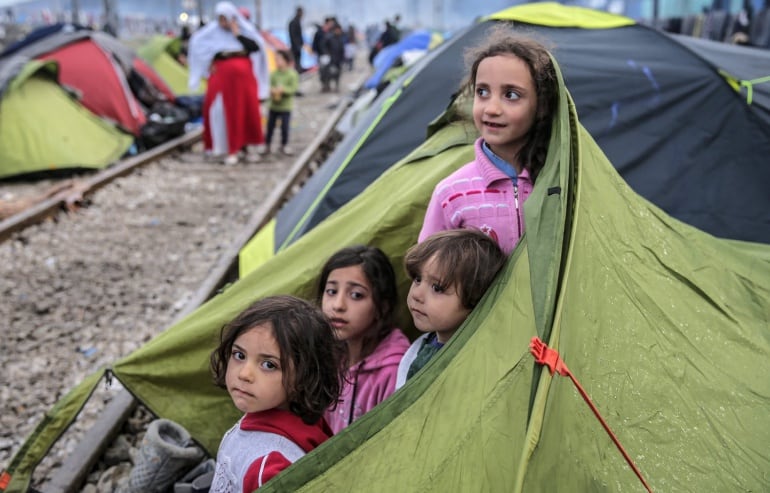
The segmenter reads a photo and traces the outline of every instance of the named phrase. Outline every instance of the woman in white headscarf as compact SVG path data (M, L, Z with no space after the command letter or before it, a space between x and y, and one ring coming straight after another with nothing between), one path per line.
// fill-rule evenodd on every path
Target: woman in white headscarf
M192 91L198 88L201 78L209 77L203 105L204 148L216 156L225 155L225 164L237 164L239 152L248 146L256 146L264 143L259 99L267 99L269 92L269 78L264 41L255 28L239 12L232 2L223 1L216 4L217 22L211 22L191 36L188 53L189 75L189 86Z

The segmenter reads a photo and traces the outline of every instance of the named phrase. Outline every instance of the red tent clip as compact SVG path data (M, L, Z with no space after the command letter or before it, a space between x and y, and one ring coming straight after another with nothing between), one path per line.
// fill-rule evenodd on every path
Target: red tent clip
M617 437L612 431L586 392L565 364L557 351L547 346L539 337L535 336L531 340L529 347L536 363L548 366L552 376L556 372L563 376L568 376L571 380L585 401L589 406L627 462L649 493L653 492L650 487L642 475L641 471L631 458L622 445Z
M557 351L550 348L537 337L532 337L529 347L537 363L543 365L547 365L552 375L556 372L563 376L567 376L571 375L569 370L559 355Z
M0 474L0 491L6 491L6 490L9 485L11 480L11 476L8 472L3 470Z

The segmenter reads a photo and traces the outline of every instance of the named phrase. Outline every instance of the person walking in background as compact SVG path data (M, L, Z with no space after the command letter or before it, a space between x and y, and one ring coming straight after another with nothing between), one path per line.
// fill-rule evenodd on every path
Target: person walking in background
M750 44L750 38L751 24L754 16L753 13L753 7L750 0L743 0L743 5L736 15L732 27L732 32L728 33L729 37L729 41L733 44L746 45Z
M335 21L333 17L326 17L322 26L317 26L312 43L312 49L318 60L319 76L322 87L322 92L329 92L329 86L330 76L329 69L329 65L331 61L331 57L328 51L328 46L327 41L331 34Z
M301 56L304 45L304 41L301 22L304 12L302 7L298 6L296 9L295 15L288 24L288 29L291 51L297 72L301 74L304 70L301 64Z
M394 38L396 42L400 41L403 35L403 29L401 23L401 14L396 14L391 25L393 38Z
M328 56L328 63L321 67L321 71L325 73L325 78L322 72L322 81L325 80L322 90L325 92L330 91L333 83L334 88L334 92L339 92L339 83L343 66L345 59L345 40L343 31L341 26L335 19L330 33L328 33L325 39L325 46L324 51Z
M357 31L351 23L347 30L344 37L345 41L344 50L345 63L349 71L353 71L354 62L358 49Z
M179 45L179 50L176 56L176 60L182 65L186 66L189 47L189 43L191 35L190 29L188 24L186 24L181 27L180 34L178 38L180 42Z
M281 120L281 146L280 151L285 155L293 155L292 151L288 146L290 127L291 114L294 102L294 97L299 85L299 76L294 67L292 54L286 50L277 50L275 59L276 67L270 77L271 97L267 124L265 153L270 153L272 140L277 121Z
M396 29L389 20L385 20L385 27L375 45L371 50L368 58L371 65L374 65L374 59L379 52L384 48L397 42L399 34Z
M269 74L263 40L253 25L248 22L231 2L219 2L215 8L218 21L209 23L191 36L188 55L189 73L188 86L194 92L203 77L209 77L203 104L204 148L215 156L226 156L223 161L228 165L236 164L239 159L239 152L246 148L250 151L264 143L260 109L260 99L267 99L269 95ZM256 153L250 152L250 159L256 159Z

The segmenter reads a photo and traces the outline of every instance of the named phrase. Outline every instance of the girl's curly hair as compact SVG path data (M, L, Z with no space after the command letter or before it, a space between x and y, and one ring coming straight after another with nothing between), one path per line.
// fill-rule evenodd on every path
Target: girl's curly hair
M327 408L337 402L341 389L342 375L346 365L345 349L336 339L332 328L323 313L311 303L293 296L284 295L264 298L252 304L221 330L219 346L211 353L210 362L215 384L226 389L226 373L234 342L243 333L259 325L270 326L279 348L283 379L290 410L308 424L316 423Z

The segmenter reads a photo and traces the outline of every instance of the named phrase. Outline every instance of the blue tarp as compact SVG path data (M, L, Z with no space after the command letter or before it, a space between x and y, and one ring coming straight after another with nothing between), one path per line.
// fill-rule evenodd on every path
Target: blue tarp
M373 89L377 87L388 70L392 67L394 63L405 51L412 50L427 50L430 44L432 36L432 32L425 30L418 30L410 33L397 43L383 48L374 58L373 63L375 71L371 77L365 82L364 87L368 89Z

